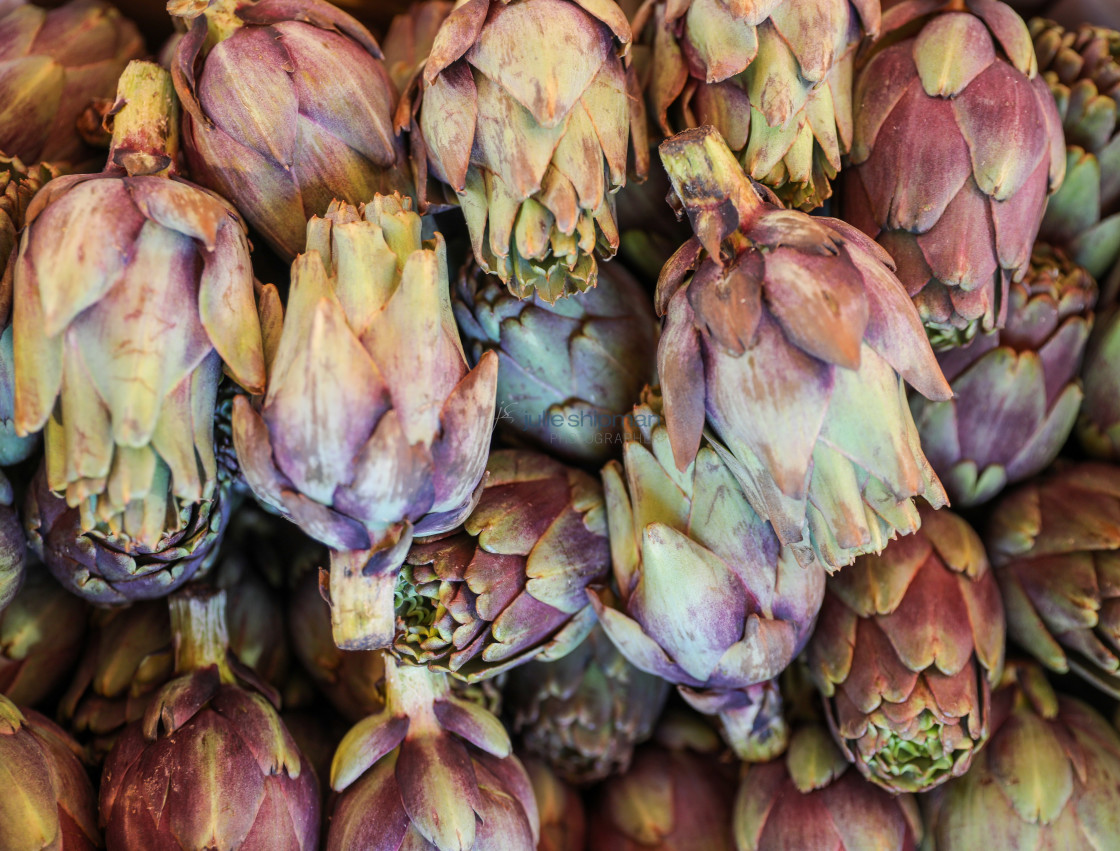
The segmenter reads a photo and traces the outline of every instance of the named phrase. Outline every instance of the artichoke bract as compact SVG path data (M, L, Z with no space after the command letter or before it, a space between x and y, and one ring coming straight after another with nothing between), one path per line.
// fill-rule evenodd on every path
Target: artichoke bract
M94 99L111 99L117 88L117 80L130 60L139 59L147 51L136 25L124 18L113 5L99 0L72 0L59 8L49 10L18 0L0 7L0 153L29 163L41 161L80 163L93 153L80 136L77 125L80 115Z
M176 593L170 600L176 678L167 683L153 699L143 717L124 730L106 759L100 789L100 812L109 851L143 848L161 849L236 848L246 851L272 851L280 847L308 851L318 848L320 803L317 779L275 710L276 696L230 656L225 626L226 592L192 586ZM153 796L151 789L174 790L174 794Z
M571 462L599 465L619 454L623 419L637 401L644 386L653 379L657 324L648 296L639 283L615 261L600 265L600 286L549 305L538 295L523 300L512 296L496 277L484 274L474 263L467 266L453 295L457 321L474 362L489 350L497 353L499 360L497 387L498 428L512 440L526 441Z
M855 133L845 192L844 218L878 240L897 262L899 277L916 303L935 347L950 348L1004 324L1009 283L1025 275L1048 196L1061 184L1067 161L1057 106L1038 68L1027 25L1008 6L995 0L909 0L883 13L883 36L858 75L855 91Z
M632 147L637 174L643 177L648 165L644 115L627 55L631 39L630 24L613 0L459 0L440 28L416 86L397 114L411 112L419 188L428 172L453 191L465 217L476 259L485 271L497 275L520 298L535 292L548 302L597 285L597 254L609 258L620 244L612 195L626 183L628 153Z
M955 395L951 401L933 402L914 395L911 404L922 446L956 508L970 507L990 500L1008 484L1036 475L1055 459L1074 427L1083 395L1078 375L1092 324L1097 288L1090 275L1059 252L1040 243L1036 246L1029 270L1021 281L1011 283L1005 328L978 336L964 346L941 353L938 360Z
M706 124L716 126L751 177L775 190L785 203L808 210L820 206L832 193L831 184L852 144L852 80L857 48L864 37L878 34L881 16L879 0L658 0L648 0L634 17L635 36L651 46L650 66L644 86L662 132L667 136L684 129Z
M447 676L390 660L386 673L386 705L383 711L358 723L349 731L336 752L331 771L331 786L337 793L325 846L328 851L349 851L360 848L397 849L429 848L438 851L535 851L540 834L538 809L528 774L512 752L510 740L499 720L486 710L451 693Z
M447 535L414 543L401 570L395 599L396 629L391 649L398 658L473 682L493 676L534 659L555 661L573 650L592 630L596 618L587 598L587 588L605 584L611 562L606 513L601 486L593 476L538 453L525 450L501 450L490 453L480 499L461 528Z
M21 710L5 696L0 695L0 779L6 794L0 797L0 833L5 851L40 851L45 848L63 851L93 851L102 847L101 837L97 822L97 797L78 755L78 746L60 729L46 718L31 710Z
M421 220L406 197L377 195L363 208L333 202L326 216L308 223L308 251L293 263L291 292L265 395L255 403L243 396L234 399L233 436L243 475L258 499L294 521L308 534L331 548L330 597L336 642L345 649L375 649L390 644L393 634L393 596L399 568L414 536L444 533L461 523L478 499L493 425L498 358L489 352L470 370L456 329L450 301L445 244L441 235L423 242Z
M919 525L916 496L938 507L946 502L944 492L921 449L904 390L903 379L928 399L945 400L951 395L917 317L884 250L846 223L782 209L748 180L714 127L683 131L661 145L661 158L696 234L666 263L657 286L657 309L666 318L657 354L665 420L677 469L683 471L696 455L706 422L719 438L719 450L756 512L771 523L777 538L807 564L816 558L831 570L849 563L860 554L881 551L891 538L914 531Z
M705 438L692 462L679 472L675 463L658 395L652 389L631 415L621 464L612 461L603 470L614 577L619 595L591 594L602 628L626 658L638 668L672 682L699 710L719 714L731 744L744 757L758 745L753 736L764 701L766 689L747 690L775 678L808 642L824 593L825 570L816 562L801 566L791 549L781 545L770 524L756 513L715 443Z
M511 671L504 693L513 731L521 736L525 749L541 758L565 781L580 784L592 783L627 769L635 746L649 739L668 697L669 683L634 667L621 655L603 630L597 626L573 652L555 662L532 662Z
M183 103L183 144L193 178L231 200L277 253L288 262L305 249L307 219L325 214L335 198L354 204L368 202L377 192L410 191L403 145L391 122L397 96L372 34L354 18L324 0L170 0L168 9L190 25L177 49L172 67L177 92Z
M1114 305L1102 314L1086 348L1082 373L1084 395L1077 424L1077 433L1082 446L1091 455L1105 460L1120 461L1120 308Z
M917 803L911 794L894 796L863 779L849 764L823 726L809 725L794 732L784 759L748 767L741 779L734 809L734 827L737 851L788 851L792 849L828 849L832 851L862 851L871 847L885 851L915 851L923 833Z
M1120 32L1088 25L1069 31L1049 21L1035 18L1030 24L1039 67L1055 98L1067 143L1067 165L1064 183L1050 200L1040 230L1040 238L1062 247L1095 278L1102 280L1120 255L1120 37Z
M1049 669L1058 672L1075 672L1111 695L1120 698L1120 656L1115 637L1120 626L1119 590L1113 578L1120 563L1120 468L1098 463L1057 465L1051 472L1010 492L996 504L990 519L985 540L1006 609L1009 636Z
M25 435L45 428L45 463L29 492L25 518L33 548L60 581L76 593L105 604L164 595L203 568L217 540L226 515L214 449L214 419L218 385L224 371L248 391L264 391L265 360L246 232L242 220L226 201L176 176L177 106L169 75L153 63L133 62L121 78L109 164L103 173L55 178L34 197L15 260L13 324L16 432ZM261 288L262 301L279 301L274 287Z
M581 797L576 790L559 779L543 761L530 757L523 757L522 762L530 779L539 814L540 824L540 838L536 851L586 851L586 818Z
M1116 845L1116 816L1120 806L1120 738L1104 717L1081 701L1056 693L1037 667L1016 666L993 696L992 739L967 774L923 797L922 808L929 843L939 851L975 851L979 849L1107 849Z
M921 531L891 543L881 554L865 556L830 579L818 624L807 651L812 676L825 699L828 723L842 750L865 777L892 792L921 792L964 773L990 733L990 695L1003 670L1005 621L998 588L980 539L966 522L951 512L924 509Z

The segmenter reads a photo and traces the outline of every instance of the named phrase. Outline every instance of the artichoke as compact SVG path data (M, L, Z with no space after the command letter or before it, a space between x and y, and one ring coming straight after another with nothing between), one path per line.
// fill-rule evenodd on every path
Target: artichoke
M1077 426L1079 440L1086 451L1096 457L1116 462L1120 460L1120 308L1113 306L1100 317L1086 349L1082 373L1084 394Z
M26 571L26 543L19 518L14 508L6 505L0 505L0 614L17 595L23 584Z
M570 462L600 465L619 453L623 420L653 376L657 322L645 290L617 263L604 263L600 269L601 286L550 305L537 295L525 300L511 296L497 278L485 275L474 263L466 266L452 302L461 332L475 362L487 351L495 351L499 359L497 390L500 429L512 440L524 440Z
M1025 278L1010 285L1006 327L975 338L967 345L941 353L939 361L955 395L951 401L931 402L915 395L910 402L923 447L955 507L968 507L988 501L1008 484L1033 476L1052 463L1073 429L1083 395L1078 375L1093 319L1096 285L1085 270L1071 263L1060 251L1038 244Z
M440 27L455 5L449 0L420 0L409 4L407 9L393 17L385 37L383 51L386 68L398 91L405 91L429 55Z
M523 450L503 450L490 453L481 498L460 529L444 536L415 542L399 575L396 598L396 630L391 649L398 658L472 682L488 678L534 659L551 662L571 652L588 634L596 621L586 590L606 582L610 561L606 513L600 484L587 473L566 466L542 454Z
M469 370L451 311L445 244L441 236L422 242L421 220L405 197L378 195L361 209L338 203L308 224L308 251L293 264L291 293L265 396L256 403L241 395L233 401L233 439L244 477L258 498L332 549L330 587L335 642L347 649L376 649L392 641L392 597L399 567L414 535L442 534L462 522L477 500L493 426L497 355L486 354Z
M49 181L60 174L59 169L49 164L43 163L27 166L19 159L0 155L0 277L7 266L9 258L18 245L18 235L25 222L28 208L33 197ZM5 312L10 314L10 292L4 292ZM10 414L3 419L10 419Z
M358 723L345 736L334 757L330 785L337 793L326 842L326 851L351 851L355 849L434 849L438 851L534 851L539 839L539 817L530 778L511 750L510 740L499 720L484 709L453 694L444 675L402 663L389 662L386 673L386 705L383 711Z
M939 851L975 851L979 849L1108 849L1116 846L1116 820L1120 807L1120 737L1104 718L1083 702L1055 693L1036 666L1009 667L1007 682L992 695L992 741L976 758L970 772L923 797L923 812L929 842Z
M33 707L50 697L64 684L69 682L84 645L87 631L88 608L82 600L68 593L52 580L41 565L35 565L28 575L26 582L9 606L0 613L0 692L19 705Z
M530 780L540 819L540 838L536 851L586 851L586 820L583 803L577 791L560 780L543 761L526 756L522 761Z
M1120 628L1120 588L1114 578L1120 566L1120 468L1101 463L1056 465L1050 473L1007 494L994 507L985 538L1006 611L1009 636L1053 672L1075 672L1112 696L1120 698L1120 656L1116 637Z
M779 208L749 182L716 130L707 127L684 132L661 144L661 158L697 236L683 245L665 267L658 282L657 307L666 318L658 353L658 367L665 404L665 421L677 469L683 471L696 455L706 422L719 438L718 449L756 511L772 524L778 540L808 565L815 557L831 570L850 563L857 555L881 551L893 536L913 532L920 522L913 498L921 496L938 507L946 502L943 490L921 450L899 375L929 399L946 400L951 395L913 309L892 270L889 257L864 235L842 222Z
M1117 120L1120 107L1120 32L1087 25L1068 32L1050 21L1035 19L1030 24L1040 69L1055 98L1064 129L1067 146L1066 180L1048 204L1039 237L1067 249L1075 262L1085 267L1094 278L1103 279L1120 254L1120 125Z
M620 244L612 196L626 181L628 151L632 146L637 174L642 177L649 166L644 117L636 91L637 83L627 57L632 35L628 21L614 0L460 0L440 27L418 82L400 109L414 113L412 141L417 150L418 186L423 186L428 171L455 193L466 220L475 257L485 271L498 276L518 298L536 293L547 302L597 285L597 253L609 259Z
M814 562L802 567L788 546L782 547L769 523L757 515L714 441L705 438L694 459L682 472L677 470L656 390L630 415L622 463L612 462L603 469L614 576L620 597L604 593L591 597L604 631L634 666L680 686L681 693L702 711L719 713L732 745L744 757L757 750L754 730L766 728L771 712L764 710L766 689L743 691L775 678L803 648L812 630L824 593L824 569Z
M828 723L845 755L864 776L891 792L921 792L964 773L988 737L990 728L990 693L1002 673L1005 633L1004 614L999 592L980 539L966 522L951 512L923 509L921 531L891 543L881 554L865 556L829 579L824 605L807 653L812 675L825 700Z
M141 720L131 723L118 739L105 762L100 791L100 812L109 851L143 848L164 849L236 848L245 851L287 848L309 851L319 846L319 795L316 777L275 710L276 697L230 657L225 626L226 592L194 587L178 591L170 600L176 676L157 693ZM152 789L174 790L174 794L152 795Z
M12 0L0 5L0 154L30 162L45 161L79 163L92 153L78 133L77 122L82 113L93 100L112 98L119 78L129 61L145 55L143 40L135 25L110 4L96 0L72 0L60 8L47 10L21 0Z
M226 517L214 449L213 424L218 384L224 371L253 393L264 389L265 361L245 227L235 211L218 197L175 176L176 106L169 75L153 63L133 62L122 76L109 164L102 174L56 178L33 199L14 266L15 426L19 435L45 429L45 464L30 491L25 518L32 547L65 586L95 602L114 603L165 595L205 566ZM274 287L261 289L262 302L279 301Z
M854 97L855 131L845 195L845 218L874 238L897 261L899 277L914 300L937 348L951 348L1004 324L1008 284L1025 275L1048 196L1062 183L1066 159L1061 123L1053 97L1039 72L1027 25L1005 4L992 0L964 0L948 4L934 0L898 4L883 14L883 34L857 77Z
M669 684L634 667L619 653L603 630L597 626L573 652L555 662L532 662L511 671L506 689L506 703L511 717L513 731L521 736L526 750L541 757L564 781L577 784L593 783L627 769L635 746L650 738L668 696Z
M169 0L168 9L190 27L176 49L172 68L177 92L183 103L183 145L193 177L230 200L281 257L289 262L305 249L307 219L325 214L335 198L354 204L368 201L376 192L410 191L403 146L391 123L397 95L372 34L355 19L323 0Z
M734 827L737 851L787 851L791 849L818 849L832 851L862 851L873 848L883 851L915 851L923 833L917 805L912 795L893 796L863 779L857 772L852 770L824 727L811 724L794 732L785 758L761 765L749 766L742 777L734 807Z
M651 48L650 68L644 82L651 108L664 135L705 124L716 126L752 178L775 190L786 204L808 210L821 205L832 193L831 184L852 144L852 80L856 51L863 37L877 35L881 16L879 0L648 0L634 18L634 33Z
M732 851L734 844L731 829L735 774L730 765L718 759L719 741L712 731L693 718L673 716L664 720L657 733L657 742L638 748L628 772L604 781L589 799L587 851Z
M0 833L5 851L40 851L45 848L63 851L93 851L103 846L97 824L96 794L77 755L78 747L64 732L46 718L31 710L22 711L5 696L0 695L0 778L4 791L0 798Z

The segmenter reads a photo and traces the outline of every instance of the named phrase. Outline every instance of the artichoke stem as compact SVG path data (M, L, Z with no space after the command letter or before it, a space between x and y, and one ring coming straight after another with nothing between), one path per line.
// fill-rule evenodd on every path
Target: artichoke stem
M441 726L435 715L435 702L449 695L447 675L430 672L428 668L386 658L386 706L395 717L409 717L410 730L413 734L421 729L438 730Z
M227 657L229 644L226 620L226 595L224 591L203 587L188 587L171 596L169 601L175 656L175 670L180 675L216 666L223 682L231 683L236 680Z
M332 550L329 580L329 600L331 609L333 637L338 647L347 650L374 650L391 646L395 631L394 599L399 568L408 550L412 536L406 535L395 545L386 550L371 551L365 550L343 551Z
M256 0L168 0L167 10L171 15L189 23L201 16L205 17L207 28L207 38L203 47L203 55L209 52L215 45L231 36L236 30L242 26L242 22L237 15L238 8L248 5Z
M175 93L170 73L155 63L136 60L129 63L119 79L116 102L110 114L112 123L112 138L109 157L110 167L122 167L130 176L167 174L172 168L179 153L179 103Z

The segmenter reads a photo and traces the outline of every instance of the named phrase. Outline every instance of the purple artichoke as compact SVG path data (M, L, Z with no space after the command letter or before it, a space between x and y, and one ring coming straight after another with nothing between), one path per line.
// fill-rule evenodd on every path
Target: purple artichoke
M883 13L883 37L872 49L855 83L855 132L845 197L845 218L878 241L897 262L899 277L914 300L936 348L950 348L965 343L978 332L1003 327L1008 305L1007 285L1025 275L1048 196L1062 183L1066 162L1064 139L1055 101L1038 69L1030 33L1021 18L999 0L965 0L947 5L943 0L908 0Z
M530 757L523 757L522 761L530 780L540 819L540 838L536 851L586 851L586 818L582 798L576 790L559 779L543 761Z
M1120 307L1113 305L1102 314L1086 348L1082 374L1084 394L1077 426L1078 437L1085 450L1095 457L1120 463Z
M403 146L391 123L398 96L385 68L378 45L365 26L324 0L170 0L167 9L188 23L189 30L176 49L173 70L175 86L184 106L183 142L191 172L199 182L229 198L278 254L288 262L305 249L307 219L325 214L336 198L355 205L369 201L375 193L410 192Z
M988 501L1009 484L1039 473L1053 461L1073 429L1083 394L1077 377L1093 320L1096 285L1085 270L1071 263L1063 254L1040 244L1035 249L1030 267L1023 279L1010 285L1006 326L977 337L964 346L941 353L939 361L954 393L954 399L936 403L916 396L910 401L922 445L955 507L968 507Z

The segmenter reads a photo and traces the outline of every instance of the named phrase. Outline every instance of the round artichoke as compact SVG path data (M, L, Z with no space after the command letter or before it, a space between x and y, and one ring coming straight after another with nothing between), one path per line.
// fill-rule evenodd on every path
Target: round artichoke
M922 530L893 542L881 554L865 556L829 579L820 617L807 651L812 674L825 700L828 723L843 751L865 777L892 792L921 792L963 774L990 734L990 693L1002 672L1006 624L998 588L979 537L958 515L922 508Z
M661 158L696 234L664 267L657 288L657 307L666 319L658 350L658 367L665 404L665 418L677 470L683 471L696 454L706 422L720 439L723 456L755 510L772 524L779 541L806 563L818 558L829 570L841 567L863 553L881 551L891 538L914 531L920 522L913 498L921 496L936 506L945 504L944 492L921 450L900 377L930 399L945 400L951 395L915 312L881 248L847 224L780 208L749 181L716 131L709 127L684 132L661 144Z
M741 779L734 809L734 827L737 851L781 851L817 849L832 851L862 851L872 848L882 851L915 851L923 833L915 797L905 794L894 796L863 779L858 772L852 770L824 727L812 724L794 732L784 759L748 767Z
M483 489L476 507L458 531L414 544L401 571L396 594L396 630L391 649L397 657L471 682L487 678L534 659L549 661L562 658L585 638L596 622L586 589L605 583L610 561L606 514L601 487L593 477L539 453L521 450L503 450L490 453Z
M549 305L538 294L526 300L513 297L496 277L486 275L473 263L466 265L455 294L454 307L461 333L475 363L485 352L494 351L498 357L497 400L499 429L511 440L523 440L568 461L598 466L619 454L623 419L653 376L657 323L648 296L639 283L615 261L600 266L600 286Z
M465 216L476 260L484 270L499 277L520 298L536 292L547 302L597 285L597 254L610 258L620 244L612 196L625 183L631 140L637 173L642 177L649 166L644 119L628 54L632 29L616 3L578 0L467 0L457 3L440 28L408 106L414 113L412 140L419 148L418 168L451 187Z
M193 177L232 201L281 258L290 261L305 249L307 219L324 215L336 198L354 204L366 202L379 192L410 191L403 146L391 122L397 96L373 36L358 21L324 0L170 0L167 8L189 26L176 50L172 67L177 92L183 103L183 144Z
M845 194L845 218L874 238L891 254L937 348L950 348L1003 325L1008 304L1007 285L1025 274L1048 197L1062 183L1066 159L1061 123L1053 97L1039 72L1027 25L1005 4L991 0L962 0L956 4L923 0L895 5L883 14L883 37L872 50L856 80L854 100L855 130Z
M275 710L276 696L257 681L244 679L248 670L231 662L225 628L226 592L194 587L177 592L170 600L176 676L157 693L140 721L133 722L121 734L105 762L100 791L100 812L109 851L143 848L160 849L238 848L242 851L273 851L282 848L311 851L319 846L319 793L316 777ZM152 789L175 790L173 795L152 795Z
M1091 276L1059 252L1039 243L1024 279L1011 283L1005 328L978 336L964 346L941 353L939 361L955 396L950 401L932 402L915 395L910 401L923 448L938 474L954 506L964 508L988 501L1008 484L1036 475L1055 459L1073 429L1083 395L1078 375L1092 323L1097 289Z
M1120 463L1120 308L1114 305L1101 314L1086 349L1082 373L1084 394L1077 426L1078 437L1085 450L1093 456Z
M530 757L523 757L522 761L530 780L540 819L540 838L536 851L586 851L586 818L582 799L576 790L559 779L543 761Z
M45 848L63 851L94 851L102 846L97 820L97 797L84 768L77 755L79 748L64 732L46 718L31 710L22 711L5 696L0 695L0 781L5 792L0 797L0 833L5 851L40 851Z

